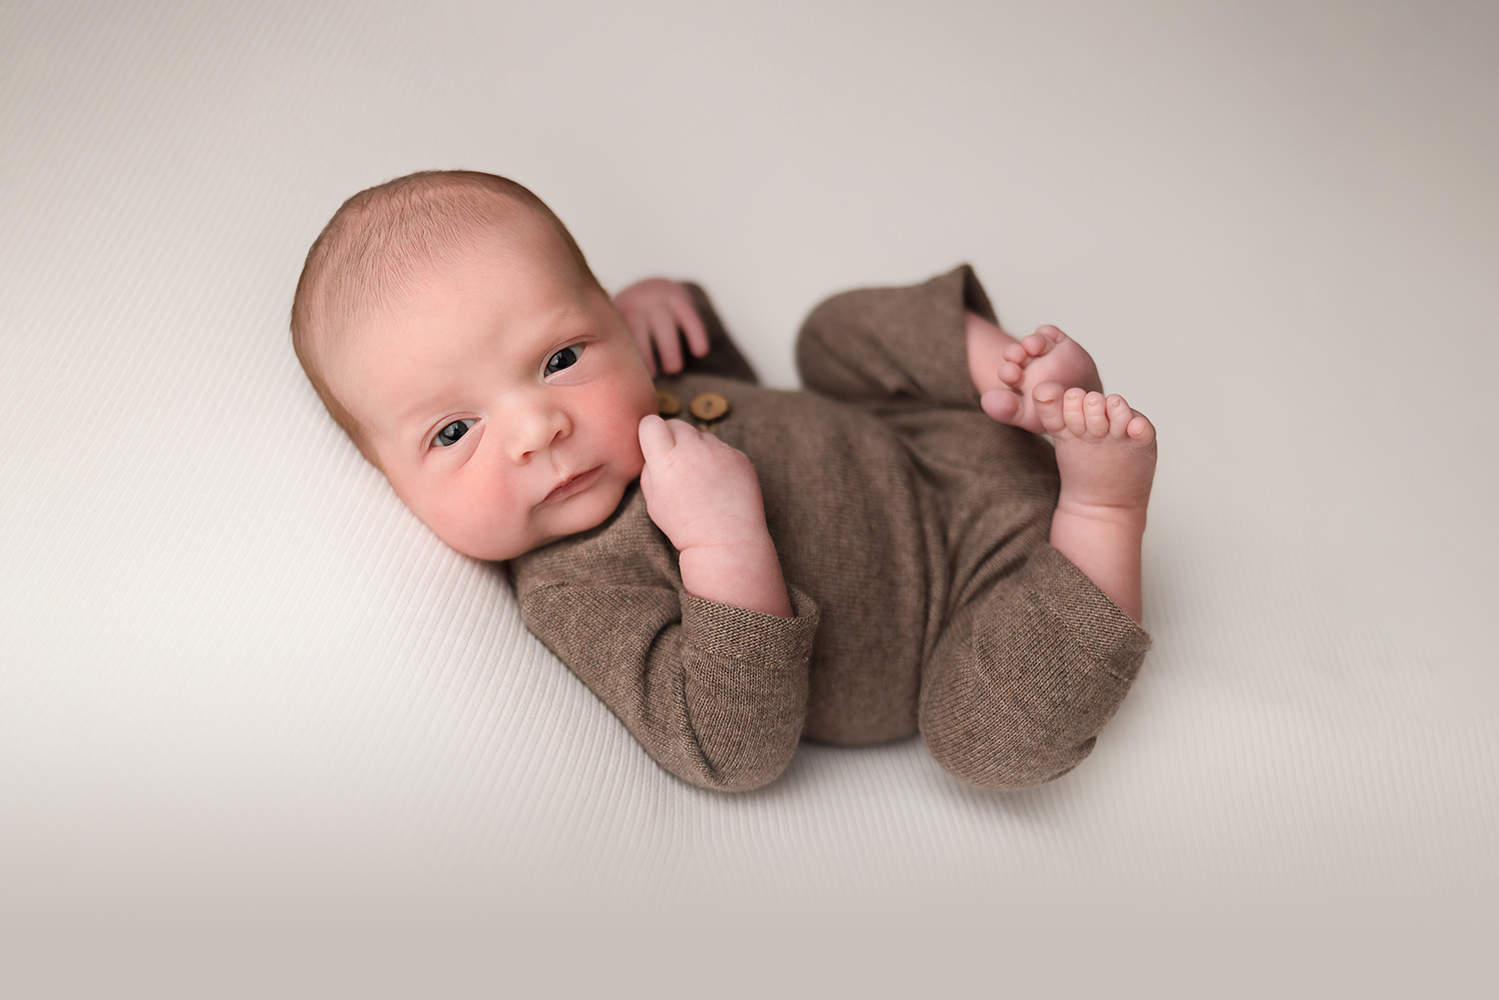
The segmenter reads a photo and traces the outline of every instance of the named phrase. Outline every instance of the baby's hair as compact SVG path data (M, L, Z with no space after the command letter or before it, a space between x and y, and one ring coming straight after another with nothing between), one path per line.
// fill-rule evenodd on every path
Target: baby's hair
M494 174L464 170L426 170L401 176L358 192L343 202L312 244L305 260L291 307L290 326L294 353L328 412L373 466L382 468L370 444L368 430L337 398L324 376L324 366L333 349L347 338L359 317L381 309L408 289L423 269L447 260L466 246L477 232L487 228L514 229L522 214L541 219L558 235L583 287L604 291L567 228L542 200L520 183Z

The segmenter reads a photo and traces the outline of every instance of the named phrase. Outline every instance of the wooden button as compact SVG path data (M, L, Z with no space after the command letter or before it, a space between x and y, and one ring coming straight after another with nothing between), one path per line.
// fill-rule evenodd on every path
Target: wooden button
M657 388L656 393L658 404L658 412L660 416L670 418L680 412L680 404L674 395L663 389Z
M700 420L711 421L717 420L727 415L730 409L730 405L724 396L713 392L705 392L694 397L690 404L691 413Z

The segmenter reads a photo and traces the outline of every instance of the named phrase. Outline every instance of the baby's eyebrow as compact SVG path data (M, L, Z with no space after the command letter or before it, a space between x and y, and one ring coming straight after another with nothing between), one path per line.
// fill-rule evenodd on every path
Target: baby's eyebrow
M554 323L543 327L541 334L532 339L531 352L545 349L559 336L559 332L576 326L581 330L584 314L570 310L558 318ZM398 426L403 427L416 422L426 414L436 409L451 390L451 386L445 385L437 392L407 410L397 418ZM501 330L493 334L496 342L505 339Z
M403 426L414 422L424 413L436 407L443 396L439 395L416 405L410 408L398 417L398 423Z

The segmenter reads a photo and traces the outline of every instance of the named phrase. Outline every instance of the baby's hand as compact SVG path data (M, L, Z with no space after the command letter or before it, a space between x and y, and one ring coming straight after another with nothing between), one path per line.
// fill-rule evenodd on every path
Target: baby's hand
M650 414L641 419L637 432L645 462L640 480L649 516L679 552L698 547L718 547L757 543L768 537L761 490L753 464L746 454L681 420Z
M694 310L690 292L683 284L664 278L649 278L627 287L614 297L614 302L631 332L652 377L657 374L657 366L652 354L653 341L661 359L661 366L668 374L682 370L683 361L678 334L678 323L683 330L693 354L700 357L709 352L709 339L701 320Z

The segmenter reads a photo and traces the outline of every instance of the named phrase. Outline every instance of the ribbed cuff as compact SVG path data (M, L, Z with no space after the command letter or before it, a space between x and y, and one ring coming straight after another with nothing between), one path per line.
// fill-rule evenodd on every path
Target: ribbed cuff
M730 658L767 667L805 664L809 659L821 613L814 600L799 588L787 582L787 590L794 617L784 618L701 598L684 590L680 591L684 637L690 646L707 655Z
M1031 554L1025 571L1040 601L1077 648L1090 660L1122 680L1133 681L1145 653L1154 642L1148 632L1125 612L1074 563L1049 543L1044 543Z

